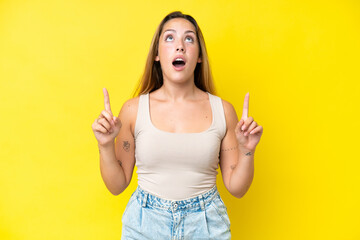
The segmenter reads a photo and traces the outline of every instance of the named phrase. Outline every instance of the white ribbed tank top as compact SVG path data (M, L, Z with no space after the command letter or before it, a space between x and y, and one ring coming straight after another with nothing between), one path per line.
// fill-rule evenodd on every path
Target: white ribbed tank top
M208 92L212 113L212 124L207 130L197 133L173 133L164 131L157 128L151 122L149 107L149 93L140 95L137 117L134 130L135 138L135 156L137 169L138 181L139 186L150 193L159 197L171 200L182 200L190 198L206 192L212 188L216 183L216 179L219 160L220 144L226 132L226 121L221 98Z

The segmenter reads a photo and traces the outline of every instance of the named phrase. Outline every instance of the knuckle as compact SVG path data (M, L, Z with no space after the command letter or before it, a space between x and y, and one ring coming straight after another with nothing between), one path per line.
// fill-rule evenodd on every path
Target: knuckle
M107 133L107 132L106 128L102 127L101 128L101 132L103 133Z
M108 124L104 123L103 125L102 123L102 127L106 129L107 131L109 127Z
M109 122L108 119L104 118L103 122L105 124L103 125L109 126Z

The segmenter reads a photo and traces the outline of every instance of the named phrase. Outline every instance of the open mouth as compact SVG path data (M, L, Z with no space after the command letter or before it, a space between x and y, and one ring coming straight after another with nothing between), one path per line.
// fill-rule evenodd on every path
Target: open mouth
M181 67L185 65L185 62L181 59L177 59L171 63L176 67Z

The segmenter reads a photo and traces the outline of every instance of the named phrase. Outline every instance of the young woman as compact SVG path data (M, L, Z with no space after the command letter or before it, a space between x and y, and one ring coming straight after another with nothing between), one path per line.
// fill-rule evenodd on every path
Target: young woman
M122 217L122 239L231 239L230 223L226 207L217 190L216 181L217 169L220 164L224 185L233 196L240 198L246 193L252 182L254 171L254 152L264 129L256 123L252 117L248 117L249 94L245 96L242 118L239 122L234 107L228 102L215 95L207 53L202 33L197 23L191 16L176 12L172 12L163 19L156 31L152 41L140 87L140 91L137 96L125 102L117 118L113 115L110 107L108 91L104 88L105 108L94 122L92 126L100 152L100 166L102 177L106 186L112 194L117 195L123 192L130 183L135 163L137 167L138 184L129 201Z

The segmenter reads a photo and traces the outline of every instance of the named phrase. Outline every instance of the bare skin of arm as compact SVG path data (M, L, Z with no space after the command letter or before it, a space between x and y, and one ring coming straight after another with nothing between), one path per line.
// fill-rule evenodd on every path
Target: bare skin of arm
M244 101L243 115L239 122L236 112L234 108L230 103L223 100L223 104L226 118L227 131L221 145L220 160L220 166L224 183L229 192L234 196L238 198L242 198L250 188L254 175L254 157L255 149L259 141L263 131L263 128L256 123L252 117L248 117L248 107L249 97L247 94Z
M120 130L114 142L106 146L99 146L100 156L100 167L101 175L106 186L113 195L118 195L124 191L127 188L131 181L135 164L135 151L133 131L134 123L136 118L138 98L134 98L129 100L123 104L123 106L118 116L120 125Z

